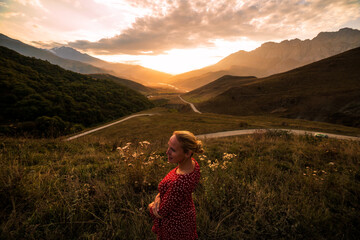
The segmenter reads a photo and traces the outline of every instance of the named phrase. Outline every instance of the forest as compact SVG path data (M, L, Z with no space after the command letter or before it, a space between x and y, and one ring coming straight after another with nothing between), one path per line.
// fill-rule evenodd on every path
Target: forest
M53 65L48 62L34 58L26 57L4 47L0 47L0 134L14 136L24 135L36 137L55 137L79 131L86 127L90 127L100 123L110 121L132 113L153 107L152 103L143 95L129 88L108 80L95 79L91 77L63 69L57 65Z

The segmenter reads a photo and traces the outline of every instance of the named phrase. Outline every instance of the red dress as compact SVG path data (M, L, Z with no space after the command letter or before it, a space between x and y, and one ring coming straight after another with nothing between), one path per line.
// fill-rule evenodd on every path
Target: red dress
M150 213L154 221L152 231L155 232L160 240L166 240L175 239L188 240L197 239L198 237L196 230L196 216L195 207L192 198L192 193L200 180L200 165L193 159L192 159L195 163L194 170L188 174L176 174L177 167L170 171L163 180L159 183L158 188L160 195L160 207L158 212L162 219L155 218L151 208Z

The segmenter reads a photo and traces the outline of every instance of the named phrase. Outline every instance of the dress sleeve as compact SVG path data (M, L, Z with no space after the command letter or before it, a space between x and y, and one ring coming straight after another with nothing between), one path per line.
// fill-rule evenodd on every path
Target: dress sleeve
M186 199L190 194L191 197L191 194L195 186L191 179L178 179L174 181L161 198L160 208L159 211L159 215L163 217L166 217Z

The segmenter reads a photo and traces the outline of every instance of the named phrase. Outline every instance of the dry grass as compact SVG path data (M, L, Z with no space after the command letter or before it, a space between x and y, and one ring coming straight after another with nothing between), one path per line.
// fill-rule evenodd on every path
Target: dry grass
M359 161L360 143L327 139L317 139L310 136L295 136L282 132L270 132L244 137L228 138L205 141L205 154L197 157L202 173L201 182L194 195L197 212L198 233L201 239L263 239L267 238L304 239L355 239L359 233L360 205L360 165ZM152 144L134 142L127 148L128 143L113 139L106 142L97 141L93 138L70 142L55 140L12 139L3 138L0 148L1 165L0 175L1 211L1 239L156 239L151 232L151 220L146 209L148 203L152 201L156 193L157 184L173 166L167 163L165 155L166 143L161 143L162 133L148 139Z

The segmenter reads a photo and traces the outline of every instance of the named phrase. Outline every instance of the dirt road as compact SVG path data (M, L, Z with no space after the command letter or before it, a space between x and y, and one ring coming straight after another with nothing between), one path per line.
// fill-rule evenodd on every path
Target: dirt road
M195 105L185 100L179 95L177 96L185 103L189 104L194 112L201 114L201 112L194 106Z
M65 139L65 141L69 141L94 132L111 126L119 123L130 119L135 117L146 116L151 116L155 114L135 114L115 122L99 127L76 135Z
M355 137L351 136L341 135L327 133L317 132L304 130L300 130L280 129L247 129L243 130L225 131L223 132L211 133L199 135L196 136L200 139L207 139L225 137L243 135L247 135L257 133L263 133L269 130L286 131L293 134L302 135L308 134L313 135L316 133L327 135L330 138L342 139L351 140L355 140L359 141L360 137Z

